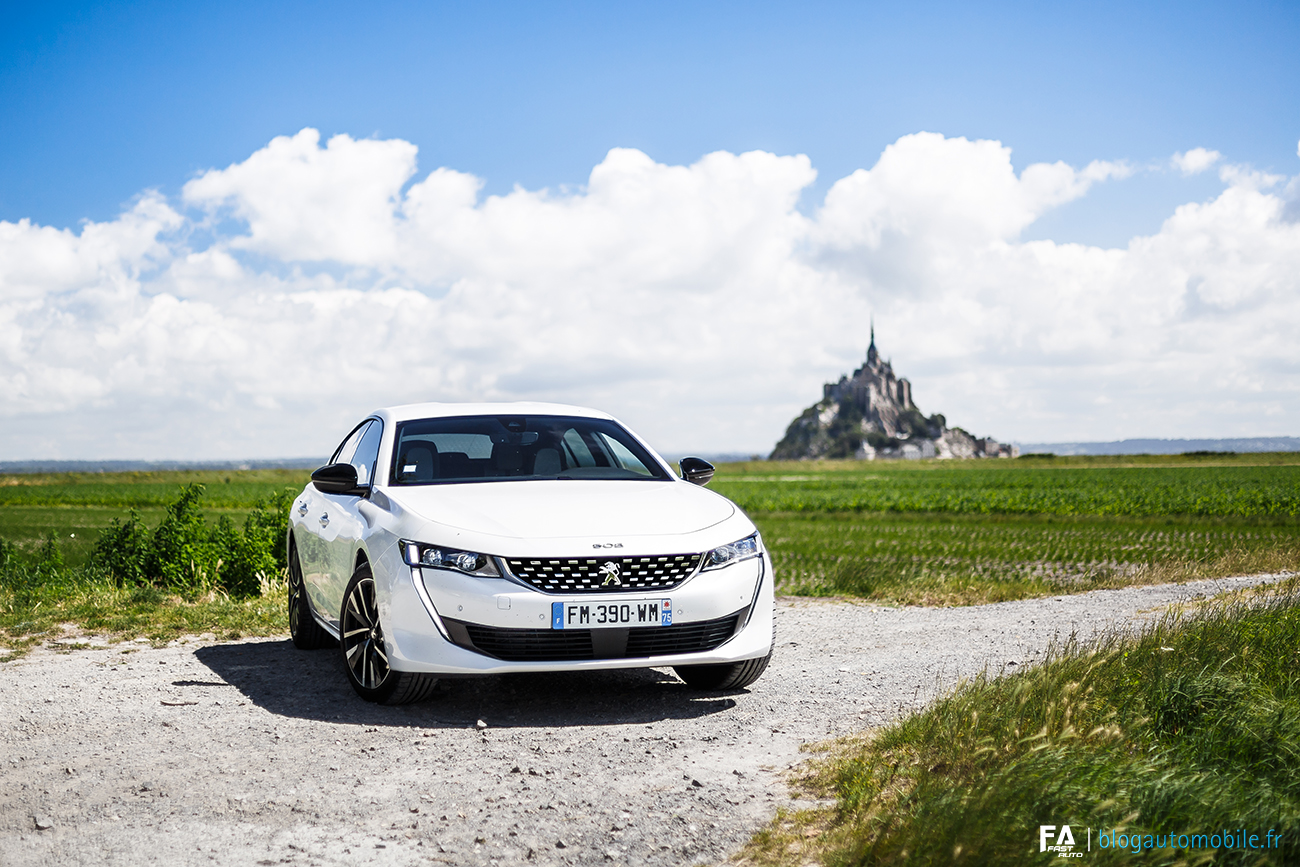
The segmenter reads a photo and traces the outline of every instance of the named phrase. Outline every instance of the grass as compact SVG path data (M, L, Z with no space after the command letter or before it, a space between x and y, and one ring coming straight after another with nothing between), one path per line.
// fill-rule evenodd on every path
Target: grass
M1243 519L1011 516L869 513L753 513L753 517L771 551L781 594L814 596L856 596L892 604L963 605L1078 592L1102 588L1243 574L1300 570L1300 520L1258 521Z
M940 462L749 462L720 465L712 487L749 511L773 554L782 593L818 596L854 596L895 604L963 605L1160 581L1300 569L1300 453L1254 455L1133 456ZM261 470L0 475L0 535L22 558L34 558L52 532L62 561L70 570L86 569L103 530L136 508L145 527L157 527L184 484L204 484L203 518L211 530L223 516L239 527L255 505L278 492L299 490L308 480L307 471ZM120 583L76 591L79 602L67 609L71 621L89 623L94 605L120 606ZM182 602L148 609L160 624L199 602L193 588L166 596ZM218 607L234 631L269 629L272 622ZM24 619L0 622L0 633L26 636L34 633L14 630ZM133 620L121 633L139 628Z
M0 513L13 506L75 507L96 506L117 508L122 515L128 509L162 508L175 499L177 490L188 484L205 485L205 507L213 509L250 509L276 492L289 488L297 492L308 483L310 472L303 470L247 470L243 471L179 471L100 473L22 474L0 475Z
M780 592L797 595L862 597L894 604L973 604L1118 586L1300 568L1300 452L1251 455L1128 456L969 461L861 462L857 461L747 462L719 466L712 487L744 507L763 533L776 565Z
M205 488L203 503L207 518L214 524L223 514L239 525L256 504L286 489L298 492L309 481L309 472L296 470L249 470L245 471L186 471L95 473L26 474L0 475L0 537L27 553L33 551L50 531L56 533L67 564L77 566L84 564L104 528L115 518L126 519L128 510L135 508L146 523L153 527L163 518L165 507L185 484L203 484Z
M12 543L24 554L32 554L51 532L55 534L67 565L77 567L87 564L102 532L113 519L126 519L128 512L126 508L100 505L66 506L11 506L0 507L0 538ZM214 523L223 515L240 525L251 510L247 509L205 509L205 518ZM142 520L150 526L156 526L164 517L166 509L159 507L137 509Z
M157 646L181 636L210 633L223 640L234 640L247 636L280 634L286 630L286 589L281 578L264 583L260 595L236 599L214 590L190 599L149 586L118 587L107 581L85 581L73 586L62 586L18 604L11 595L0 593L0 644L8 649L10 655L0 658L6 661L19 658L42 641L90 634L103 635L115 642L145 637Z
M46 637L65 638L69 631L103 633L114 639L145 637L161 642L186 632L211 632L225 637L282 632L284 625L284 539L292 495L273 478L232 486L265 496L247 509L224 509L217 516L202 511L205 489L200 483L171 489L162 509L128 510L102 505L9 505L0 507L0 522L10 539L0 538L0 644L11 650L5 657L12 659ZM66 485L83 499L106 499L76 480ZM116 487L129 490L157 486L134 478ZM69 499L56 490L46 498L58 504ZM243 516L242 529L233 519Z
M1300 465L1230 466L1209 465L1115 466L1046 468L1013 460L971 462L927 462L917 469L894 465L819 468L814 464L792 467L793 472L752 473L750 463L718 476L712 487L750 512L925 512L959 514L1010 514L1122 516L1300 517Z
M753 865L1031 864L1055 861L1055 852L1040 852L1039 825L1070 825L1080 850L1090 838L1089 863L1188 864L1286 864L1300 858L1300 581L1294 578L1264 595L1217 602L1189 617L1173 613L1132 639L1110 636L1086 645L1070 642L1054 648L1044 664L1009 676L980 676L918 714L880 730L815 748L819 754L796 783L804 796L824 802L808 809L783 811L746 849L740 860ZM1220 834L1224 829L1258 835L1261 847L1269 830L1283 835L1280 849L1214 849L1190 836ZM1101 831L1113 842L1102 848Z

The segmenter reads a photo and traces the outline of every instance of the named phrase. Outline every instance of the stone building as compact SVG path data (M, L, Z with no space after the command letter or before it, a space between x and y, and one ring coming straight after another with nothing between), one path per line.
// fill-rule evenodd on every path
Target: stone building
M851 374L823 386L823 398L793 421L769 458L776 460L831 458L894 459L1013 457L1019 453L1017 448L989 438L977 439L959 428L948 428L943 414L926 417L914 403L910 380L896 376L890 361L883 359L874 343L874 323L865 363Z
M881 358L874 341L874 324L872 326L866 362L850 376L842 375L838 382L824 384L823 389L823 402L842 406L846 404L861 407L865 418L873 428L895 438L900 431L900 417L910 411L919 411L913 402L911 384L907 379L896 377L891 362Z

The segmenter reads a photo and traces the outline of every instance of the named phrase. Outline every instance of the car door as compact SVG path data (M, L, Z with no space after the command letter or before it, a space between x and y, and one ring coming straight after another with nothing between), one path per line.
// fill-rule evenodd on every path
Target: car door
M319 588L319 611L335 622L340 614L345 589L353 573L356 555L366 523L358 511L362 496L354 494L331 494L318 492L321 514L317 521L321 528L321 537L327 549L327 565L322 571L323 579ZM382 433L382 422L372 419L357 428L334 462L351 464L357 471L358 485L368 487L373 481Z
M340 609L329 601L334 597L332 571L333 543L337 541L340 523L337 509L330 497L310 484L297 506L300 525L306 532L299 540L299 554L304 574L304 586L316 612L333 623L337 618ZM331 455L328 464L351 461L364 434L373 421L368 419L353 429Z

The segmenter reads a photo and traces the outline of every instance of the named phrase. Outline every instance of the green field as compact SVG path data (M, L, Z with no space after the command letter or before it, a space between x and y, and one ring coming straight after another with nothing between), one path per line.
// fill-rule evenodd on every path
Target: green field
M287 488L297 493L310 479L307 471L257 470L253 471L220 471L40 474L0 476L0 539L14 543L21 552L33 552L49 531L55 534L68 565L83 566L102 529L114 518L123 518L134 507L148 526L156 526L164 514L164 506L175 499L183 484L204 484L203 509L212 523L224 515L239 525L257 502Z
M1300 567L1300 521L1270 522L1173 516L1156 518L954 515L871 513L752 513L772 554L781 592L792 595L855 596L893 603L938 605L973 604L1136 584L1291 570Z
M777 567L778 592L798 595L853 596L900 604L970 604L1131 584L1300 568L1300 454L1143 456L940 462L751 462L720 465L711 487L744 507L760 528ZM204 484L201 507L209 527L225 516L237 528L258 502L283 491L296 492L309 480L307 471L264 470L191 472L0 475L0 539L12 546L17 563L32 562L51 533L68 572L86 566L102 529L136 509L146 529L157 526L184 484Z
M190 471L0 475L0 512L10 506L101 506L116 507L122 512L131 507L161 507L173 500L181 486L196 483L206 487L204 502L210 508L250 508L271 493L286 488L300 490L309 481L310 473L304 470L250 470L246 471Z
M983 461L960 464L931 462L910 470L906 465L878 465L856 470L814 468L785 464L782 471L754 472L755 464L743 464L717 478L713 487L750 512L925 512L959 514L1028 514L1066 516L1169 516L1294 518L1300 515L1300 466L1220 466L1197 464L1154 466L1042 467L1041 462Z
M1300 568L1300 453L1253 455L1079 457L949 462L748 462L721 466L712 487L744 507L762 530L777 567L780 591L791 594L859 596L892 603L967 604L1131 584Z

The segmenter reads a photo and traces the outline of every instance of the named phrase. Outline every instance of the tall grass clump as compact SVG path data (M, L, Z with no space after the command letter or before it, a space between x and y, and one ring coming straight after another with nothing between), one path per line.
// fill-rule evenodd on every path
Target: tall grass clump
M1058 646L1043 665L1010 676L980 676L923 712L869 736L832 745L803 781L813 794L834 799L833 808L783 816L751 844L750 861L801 864L812 858L828 865L1047 863L1056 853L1040 852L1039 825L1071 825L1080 851L1090 842L1089 863L1170 864L1291 864L1300 859L1300 590L1293 579L1283 591L1263 602L1219 604L1191 617L1168 616L1135 638ZM1258 835L1261 849L1193 847L1190 835L1239 831ZM1100 831L1127 840L1125 848L1101 845ZM1262 848L1268 831L1281 835L1281 846Z

